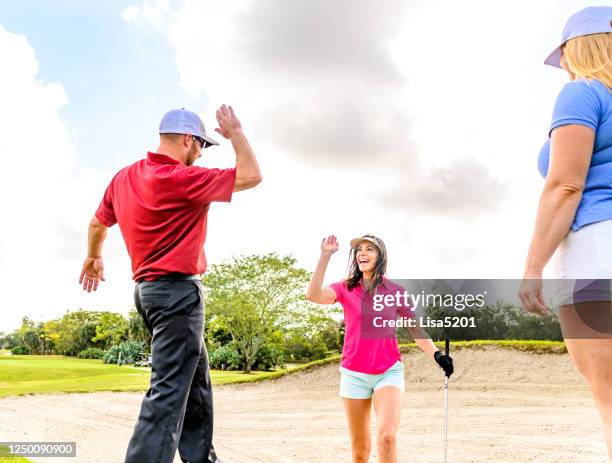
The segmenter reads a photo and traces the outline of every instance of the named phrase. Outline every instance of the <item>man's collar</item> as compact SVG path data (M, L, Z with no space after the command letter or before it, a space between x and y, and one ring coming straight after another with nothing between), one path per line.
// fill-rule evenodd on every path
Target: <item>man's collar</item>
M170 164L181 164L179 161L167 155L162 154L148 151L147 155L147 159L150 161L159 163Z

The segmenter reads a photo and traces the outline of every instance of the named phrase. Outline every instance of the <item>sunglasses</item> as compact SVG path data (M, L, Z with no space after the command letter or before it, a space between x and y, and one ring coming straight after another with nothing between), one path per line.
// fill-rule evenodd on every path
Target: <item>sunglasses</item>
M202 138L194 135L192 136L195 140L199 141L200 145L201 145L201 149L203 149L207 147L207 142Z

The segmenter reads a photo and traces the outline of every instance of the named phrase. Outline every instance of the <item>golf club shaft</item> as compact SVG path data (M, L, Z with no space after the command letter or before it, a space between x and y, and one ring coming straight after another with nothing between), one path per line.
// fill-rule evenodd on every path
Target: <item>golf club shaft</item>
M444 458L444 462L446 463L447 461L447 456L448 434L448 378L449 377L445 376L445 429L445 435Z
M447 458L448 436L448 375L445 374L445 386L444 384L445 392L445 436L444 457L444 462L447 463ZM447 332L445 332L445 352L446 356L449 356L450 350L450 340Z

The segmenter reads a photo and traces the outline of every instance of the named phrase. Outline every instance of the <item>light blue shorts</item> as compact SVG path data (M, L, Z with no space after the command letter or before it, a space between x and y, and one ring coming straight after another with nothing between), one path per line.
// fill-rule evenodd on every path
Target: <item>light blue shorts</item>
M340 387L340 391L339 395L344 398L355 399L366 399L371 398L374 392L381 387L390 386L394 386L399 388L403 392L405 388L404 373L404 364L399 360L387 370L380 374L370 374L352 371L341 366L339 370L341 374Z

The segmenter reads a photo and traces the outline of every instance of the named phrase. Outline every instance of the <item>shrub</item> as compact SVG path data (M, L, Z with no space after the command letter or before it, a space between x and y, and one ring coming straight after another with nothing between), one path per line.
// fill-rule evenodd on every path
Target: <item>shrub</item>
M210 368L217 369L234 370L238 370L242 368L242 364L240 356L234 346L227 344L220 347L211 353L209 360Z
M104 350L97 348L89 348L82 351L78 354L78 358L83 359L103 359L105 352Z
M139 358L139 354L143 352L144 348L144 343L135 341L125 341L120 344L111 346L111 347L104 355L103 359L104 363L117 363L119 359L119 355L121 354L121 364L134 364Z
M24 345L20 345L13 347L11 350L12 355L30 355L31 351L29 347Z
M274 369L277 367L284 367L284 356L282 351L278 347L267 345L263 345L256 354L255 361L252 367L252 370L261 371L269 371Z
M329 350L319 335L309 336L300 332L294 331L287 338L284 345L284 348L289 358L295 361L311 361L325 358L325 353Z

